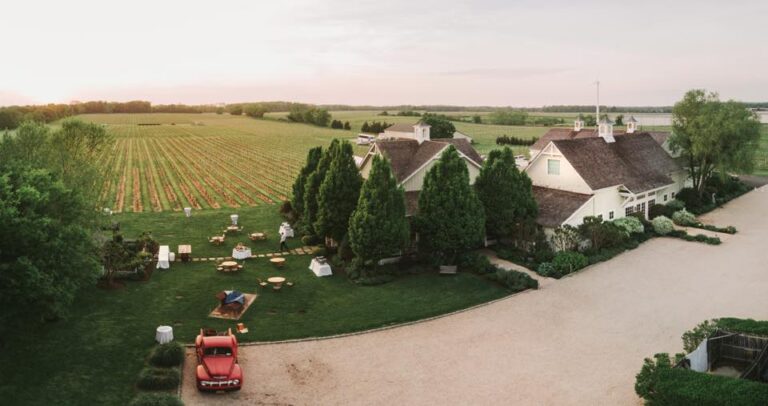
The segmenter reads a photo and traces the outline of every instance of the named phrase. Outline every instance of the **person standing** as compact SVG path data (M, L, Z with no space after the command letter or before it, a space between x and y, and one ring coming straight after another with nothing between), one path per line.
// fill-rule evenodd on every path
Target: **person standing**
M281 231L280 234L280 242L279 251L286 251L289 249L287 245L287 235L286 233Z

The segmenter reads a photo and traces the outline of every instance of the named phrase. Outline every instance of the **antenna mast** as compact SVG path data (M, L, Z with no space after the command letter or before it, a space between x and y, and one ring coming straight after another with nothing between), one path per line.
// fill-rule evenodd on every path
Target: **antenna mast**
M600 84L599 80L595 82L596 86L597 97L596 112L596 122L599 122L601 118L600 117L600 109L599 94Z

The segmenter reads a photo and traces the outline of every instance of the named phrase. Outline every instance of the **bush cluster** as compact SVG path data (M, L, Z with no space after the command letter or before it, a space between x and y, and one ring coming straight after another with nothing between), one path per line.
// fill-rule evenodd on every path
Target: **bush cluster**
M526 273L513 270L506 270L497 268L495 272L487 275L488 279L498 282L509 289L513 292L518 292L530 289L538 289L539 282Z
M558 279L562 277L585 267L589 264L589 259L583 254L572 251L561 251L556 254L551 262L541 263L536 272L543 276L556 278Z
M156 346L153 350L150 356L149 363L154 366L161 367L175 367L181 365L184 360L184 347L176 341Z
M184 404L179 398L171 394L165 393L141 393L134 398L128 405L131 406L183 406Z
M653 228L655 233L659 235L666 235L670 233L674 230L674 224L672 220L665 216L658 216L651 221Z
M680 210L673 213L672 218L675 224L682 226L695 226L699 223L694 215L684 208Z
M627 236L638 233L644 233L645 229L642 222L637 217L627 216L613 221L613 224L620 229L624 231Z
M691 235L686 232L682 230L674 230L666 235L666 236L682 239L686 241L695 242L700 242L705 243L711 245L721 245L721 240L717 237L710 237L703 234Z
M137 384L138 388L146 390L167 390L176 388L180 382L180 378L179 369L175 368L166 368L146 367L140 372Z
M512 136L503 135L496 138L496 145L508 145L525 146L529 146L534 144L539 138L523 138Z
M468 252L459 256L457 260L457 265L460 271L471 272L477 274L486 274L495 272L497 268L490 263L489 259L485 256L475 252Z
M708 212L739 196L740 196L752 189L736 178L728 176L724 178L720 176L714 176L707 181L701 196L696 190L689 188L685 188L679 191L676 198L682 201L687 209L691 212L698 215Z

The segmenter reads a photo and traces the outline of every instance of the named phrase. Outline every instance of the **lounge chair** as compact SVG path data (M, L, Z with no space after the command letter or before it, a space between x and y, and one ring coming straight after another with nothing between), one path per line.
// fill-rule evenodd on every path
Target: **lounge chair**
M289 287L293 287L294 285L294 283L292 282L286 282L285 285Z

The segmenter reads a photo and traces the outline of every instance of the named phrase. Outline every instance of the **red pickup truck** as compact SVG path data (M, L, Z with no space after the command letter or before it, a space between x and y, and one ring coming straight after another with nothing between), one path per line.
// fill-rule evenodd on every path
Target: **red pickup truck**
M237 390L241 389L243 381L243 373L238 361L238 346L236 338L229 328L226 333L220 334L213 330L201 330L195 341L197 358L196 379L198 389L202 391Z

